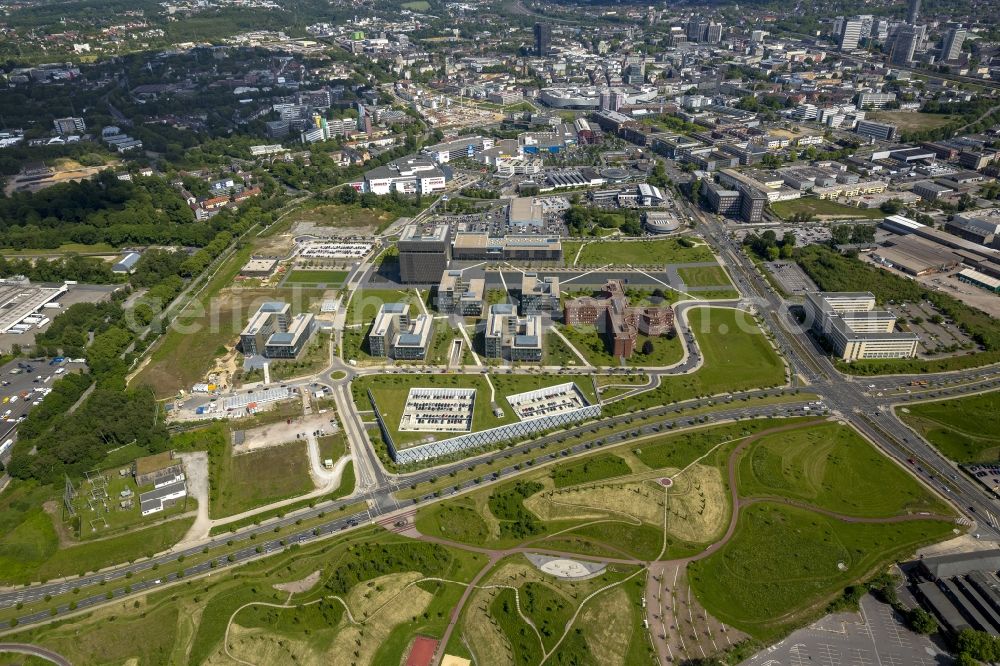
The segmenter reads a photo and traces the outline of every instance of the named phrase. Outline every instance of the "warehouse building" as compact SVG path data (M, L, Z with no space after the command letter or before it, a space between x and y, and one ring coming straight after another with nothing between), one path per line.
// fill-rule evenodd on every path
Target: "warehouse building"
M411 224L404 227L397 244L400 272L400 281L404 283L433 284L438 283L443 272L448 269L451 255L450 231L448 225L443 224L424 226L416 224Z
M951 250L919 237L913 236L900 236L887 241L884 245L871 253L872 259L888 267L893 268L914 276L920 276L952 270L961 263L961 258Z
M1000 279L995 278L971 268L965 268L959 272L956 276L959 281L1000 295Z
M271 259L251 258L243 267L240 272L241 276L249 278L266 278L273 274L278 264L278 259Z
M806 317L815 332L825 337L830 343L835 354L845 361L890 358L910 358L916 355L918 336L911 332L895 332L896 317L891 312L875 309L875 296L869 292L813 292L807 294L804 306Z
M915 567L918 578L915 587L918 598L929 608L945 628L955 634L968 629L986 632L994 636L1000 636L1000 579L996 576L1000 566L1000 554L995 550L923 558Z
M543 208L541 204L534 199L529 197L517 197L512 199L508 207L508 224L515 229L540 228L543 224Z

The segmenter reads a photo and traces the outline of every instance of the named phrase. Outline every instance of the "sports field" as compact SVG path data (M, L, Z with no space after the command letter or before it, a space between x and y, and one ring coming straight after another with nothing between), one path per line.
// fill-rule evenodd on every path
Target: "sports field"
M896 408L896 414L906 423L915 429L947 457L959 463L996 463L1000 458L1000 423L996 417L1000 409L1000 392L994 392L954 399L908 405L904 408Z

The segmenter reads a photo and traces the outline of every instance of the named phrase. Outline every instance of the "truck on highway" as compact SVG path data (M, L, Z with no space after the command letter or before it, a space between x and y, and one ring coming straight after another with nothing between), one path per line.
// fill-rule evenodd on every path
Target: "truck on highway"
M0 444L0 456L4 455L12 447L14 440L10 438Z

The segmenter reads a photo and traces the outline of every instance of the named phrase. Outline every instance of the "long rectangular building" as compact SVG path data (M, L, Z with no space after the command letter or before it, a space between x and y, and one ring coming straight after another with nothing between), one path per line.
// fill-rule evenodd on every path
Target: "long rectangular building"
M827 338L837 356L846 361L892 358L910 358L916 355L918 338L913 332L895 332L896 317L887 311L875 309L875 296L869 292L813 292L806 295L804 306L807 319L814 330Z

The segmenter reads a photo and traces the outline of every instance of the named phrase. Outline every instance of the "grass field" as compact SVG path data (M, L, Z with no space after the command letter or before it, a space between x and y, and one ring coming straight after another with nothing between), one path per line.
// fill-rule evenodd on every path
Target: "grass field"
M700 602L715 617L766 642L775 638L810 616L817 603L838 595L848 584L872 574L896 558L910 555L918 546L951 536L953 523L940 521L915 521L892 524L845 523L804 509L772 503L758 503L745 508L741 513L735 534L723 548L706 559L692 563L688 568L689 580Z
M1000 391L948 400L909 405L905 408L897 408L895 414L932 443L945 456L959 463L996 463L1000 458L1000 424L994 416L1000 411Z
M552 375L502 375L490 376L496 391L496 402L505 415L496 417L491 406L489 386L481 374L465 375L451 373L439 375L374 375L356 378L352 385L352 393L360 411L371 411L371 405L367 393L369 387L397 446L421 442L430 437L446 439L454 436L458 433L445 432L437 434L426 432L401 432L397 430L408 393L410 388L423 387L475 388L477 392L474 405L472 429L477 431L517 422L517 418L506 399L507 396L570 381L568 378ZM592 384L586 380L579 380L576 384L590 402L596 401Z
M739 484L742 496L780 496L793 498L843 514L861 517L885 517L922 511L948 513L947 507L931 496L915 479L880 453L850 427L833 422L811 428L778 434L757 440L741 458Z
M607 413L617 413L671 403L700 396L714 395L726 392L782 385L785 380L784 364L752 317L747 313L729 308L699 307L689 311L688 320L704 358L704 365L693 374L664 378L659 387L608 406Z
M683 356L683 346L679 337L656 336L652 337L642 334L638 334L634 353L624 362L627 367L661 367L671 365L681 360ZM593 365L600 367L621 367L618 357L612 355L607 342L594 326L565 326L560 329L578 351ZM653 350L649 355L641 352L648 340L653 344Z
M231 617L236 619L229 637L231 652L259 663L347 664L351 661L366 664L402 663L409 640L416 633L440 638L447 624L448 614L463 590L462 581L468 581L486 562L485 556L431 544L420 544L371 528L350 535L307 545L215 575L194 585L182 585L129 600L127 613L121 604L110 604L61 623L19 631L19 639L53 649L75 664L220 663L226 659L221 644ZM314 573L323 583L293 594L274 588L278 584L302 581ZM460 581L456 584L415 582L426 575ZM329 596L341 597L353 613L357 623L348 622L343 607ZM253 602L290 605L286 610L251 605L237 612L240 607Z
M712 267L682 267L678 269L678 274L684 282L686 286L691 287L713 286L722 287L732 287L732 284L725 270L720 266L714 266Z
M880 219L886 215L878 208L866 209L840 203L830 200L823 200L813 197L803 197L798 199L774 202L770 204L771 211L780 218L786 220L797 214L807 214L822 218L841 218Z
M386 212L363 208L355 205L321 204L317 205L310 203L294 213L290 217L297 221L311 222L319 226L332 227L347 229L365 229L376 232L386 227L396 219L395 215Z
M901 132L919 132L944 126L961 119L958 115L924 113L904 111L874 111L867 114L867 118L879 122L895 124Z
M429 11L430 7L430 3L425 0L414 0L414 1L403 3L401 6L406 9L417 12Z
M309 465L305 439L233 456L231 446L225 446L221 453L214 454L210 452L210 471L212 483L212 501L210 505L210 515L214 518L229 516L261 506L309 492L314 489L309 473Z
M342 285L348 274L348 271L328 270L314 270L298 269L290 272L285 279L285 284L323 284L329 287Z
M707 245L701 244L694 247L685 247L675 238L668 239L633 241L598 241L587 243L583 248L575 265L582 266L599 266L607 264L624 265L661 265L669 263L680 263L714 261L714 257ZM563 251L568 265L572 265L579 245L567 244Z

